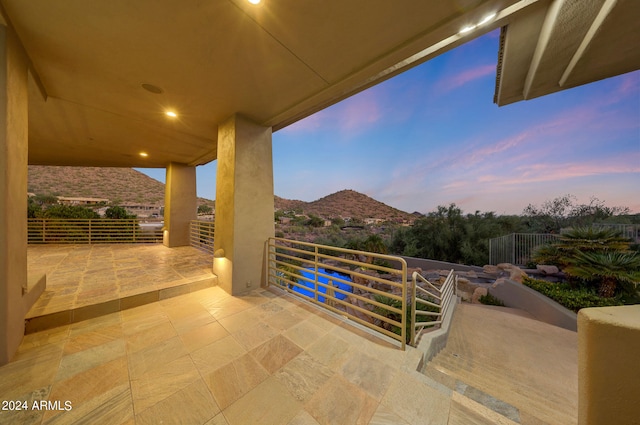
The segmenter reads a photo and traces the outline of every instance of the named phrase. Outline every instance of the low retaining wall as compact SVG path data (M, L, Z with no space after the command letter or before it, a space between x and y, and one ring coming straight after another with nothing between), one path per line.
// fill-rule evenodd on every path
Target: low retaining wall
M482 272L484 268L477 266L472 266L454 263L412 257L400 256L406 261L408 268L420 268L423 270L450 270L452 269L456 271L469 271Z
M526 311L540 321L572 331L577 331L577 315L556 302L523 284L508 280L502 282L489 288L489 293L503 301L506 306L520 309Z
M447 309L448 313L444 319L439 329L422 334L418 342L417 349L423 352L422 359L418 369L421 370L424 364L429 361L439 353L446 345L448 336L456 307L459 302L459 298L454 296L450 299L450 304Z

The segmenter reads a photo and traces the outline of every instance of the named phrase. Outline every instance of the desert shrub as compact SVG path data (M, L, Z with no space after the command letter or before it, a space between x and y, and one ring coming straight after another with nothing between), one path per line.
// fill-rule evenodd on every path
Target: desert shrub
M616 306L624 304L620 297L604 298L598 296L595 289L586 287L578 288L572 288L568 283L553 283L526 277L523 280L523 284L554 300L568 309L577 312L582 308L593 307Z
M503 301L489 293L486 295L480 296L479 299L480 303L486 305L501 306L505 306Z

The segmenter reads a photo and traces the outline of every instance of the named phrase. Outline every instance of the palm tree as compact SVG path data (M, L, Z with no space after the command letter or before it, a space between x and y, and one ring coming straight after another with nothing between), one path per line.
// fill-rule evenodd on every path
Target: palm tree
M622 236L619 232L611 229L604 229L589 227L576 227L562 234L558 240L550 244L543 245L537 249L533 255L534 261L539 264L551 264L556 265L562 269L573 264L575 260L576 253L581 252L628 252L630 245L630 241Z
M627 291L632 293L636 291L640 282L640 255L636 252L604 251L581 252L577 251L571 264L565 270L566 274L590 281L599 280L599 285L598 294L602 297L608 298L614 296L617 287L619 283L628 287Z
M378 235L373 234L362 240L356 240L358 239L350 240L345 246L345 248L358 251L362 251L372 253L386 254L388 251L387 247L382 238ZM374 257L370 255L365 255L365 262L368 264L373 264L374 260ZM360 258L355 258L356 260L360 261Z
M564 251L579 251L583 252L604 251L627 251L630 245L630 241L622 236L618 231L612 229L592 227L576 227L564 233L560 236L559 241L556 245L559 250Z

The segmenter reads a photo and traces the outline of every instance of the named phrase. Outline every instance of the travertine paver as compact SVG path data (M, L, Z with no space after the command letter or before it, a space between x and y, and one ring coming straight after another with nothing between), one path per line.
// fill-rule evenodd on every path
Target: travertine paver
M267 424L402 424L447 423L451 390L432 382L416 371L419 358L413 348L403 351L389 343L361 331L353 332L348 324L306 305L277 289L254 291L247 297L231 297L217 286L82 322L27 335L14 361L0 368L0 400L51 401L49 410L0 411L0 424L62 424L86 421L93 423L124 424L179 423L228 425ZM302 336L304 329L313 333L311 338Z
M171 288L181 290L184 285L213 278L211 256L191 247L168 248L160 244L101 244L97 245L29 245L27 255L29 276L36 276L45 273L47 278L46 289L27 314L28 318L38 317L109 302L115 300L131 297L154 292L157 300L159 291L164 290L165 295L170 295Z

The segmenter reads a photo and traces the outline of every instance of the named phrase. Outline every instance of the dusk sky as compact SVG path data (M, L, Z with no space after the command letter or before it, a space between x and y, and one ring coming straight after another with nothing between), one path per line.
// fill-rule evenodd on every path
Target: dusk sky
M537 205L565 194L575 195L579 203L587 203L593 195L610 206L625 206L640 214L640 71L635 72L547 96L502 107L493 104L499 31L494 31L273 134L274 193L282 198L312 201L343 189L353 189L401 210L426 213L453 202L466 213L494 211L499 214L520 214L529 203ZM214 200L216 161L197 169L197 195ZM163 182L164 170L140 170Z

